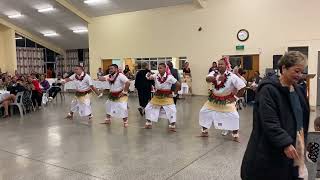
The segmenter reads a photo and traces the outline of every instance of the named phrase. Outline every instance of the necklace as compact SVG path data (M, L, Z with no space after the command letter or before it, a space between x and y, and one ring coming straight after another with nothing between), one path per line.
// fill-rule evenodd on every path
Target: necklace
M80 75L81 76L76 75L75 78L80 81L82 81L84 78L86 74L84 72L82 76Z
M110 84L114 84L116 80L119 75L119 74L118 72L114 78L113 77L110 73L109 78L109 80Z
M166 75L163 79L159 73L160 76L157 77L157 80L161 83L159 84L163 84L165 81L166 83L166 81L168 77L168 75L164 74L165 75Z
M228 79L228 78L230 75L230 73L224 73L222 76L221 82L218 84L217 78L216 78L218 74L219 73L215 73L214 76L214 80L212 82L213 85L216 90L218 90L225 87L225 84Z

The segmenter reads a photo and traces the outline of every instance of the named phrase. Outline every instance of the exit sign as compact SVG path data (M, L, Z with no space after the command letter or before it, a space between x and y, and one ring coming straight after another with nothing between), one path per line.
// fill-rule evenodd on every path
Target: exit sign
M237 45L236 48L236 50L244 50L244 45Z

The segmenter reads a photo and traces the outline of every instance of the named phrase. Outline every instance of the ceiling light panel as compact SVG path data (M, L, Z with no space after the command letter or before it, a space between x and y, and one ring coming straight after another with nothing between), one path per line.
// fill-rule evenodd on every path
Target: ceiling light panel
M59 35L55 32L46 32L48 33L44 33L42 34L46 37L52 37L57 36Z
M104 4L109 2L109 0L84 0L83 2L86 4L91 5L95 5Z
M52 7L47 7L45 8L38 9L38 12L43 13L53 11L56 9Z
M9 18L14 19L19 18L23 16L21 13L16 13L14 14L8 15Z
M72 31L75 33L85 33L89 31L86 29L77 29Z

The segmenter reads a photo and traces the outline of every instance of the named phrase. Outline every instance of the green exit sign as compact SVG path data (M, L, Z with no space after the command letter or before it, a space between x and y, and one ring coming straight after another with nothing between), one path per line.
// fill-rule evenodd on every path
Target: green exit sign
M242 45L237 45L236 48L236 50L244 50L244 47L246 46Z

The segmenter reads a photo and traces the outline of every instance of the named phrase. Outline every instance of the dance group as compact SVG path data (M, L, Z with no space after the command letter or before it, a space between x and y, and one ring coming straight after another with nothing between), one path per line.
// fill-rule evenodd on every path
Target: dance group
M207 75L206 80L208 83L212 83L212 88L208 100L201 109L199 115L199 123L201 127L201 137L208 137L208 130L213 124L215 128L223 130L223 135L227 135L230 131L234 141L239 141L239 115L236 108L236 99L244 94L245 83L238 76L231 72L231 66L227 56L218 61L218 68ZM177 94L181 86L179 82L170 72L166 64L160 63L158 67L158 73L154 74L150 73L145 74L147 79L154 82L156 91L144 110L146 119L145 128L151 130L153 122L157 122L159 118L168 119L169 123L169 131L176 132L176 116L177 110L173 99ZM106 116L105 120L102 124L111 125L111 117L123 119L123 127L128 128L128 94L130 83L128 79L124 74L120 73L117 64L112 64L109 68L109 74L98 79L110 84L110 89L108 95L108 99L106 103ZM74 70L75 74L65 79L65 82L76 81L76 92L75 97L71 103L71 110L66 117L71 120L75 112L79 112L80 116L88 117L89 124L92 118L92 110L90 100L90 93L93 92L100 97L102 96L94 86L90 76L84 72L82 66L76 66ZM173 85L175 88L171 89Z

